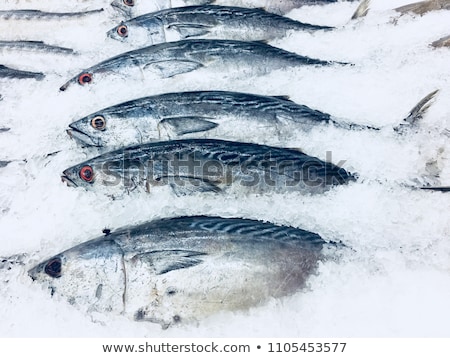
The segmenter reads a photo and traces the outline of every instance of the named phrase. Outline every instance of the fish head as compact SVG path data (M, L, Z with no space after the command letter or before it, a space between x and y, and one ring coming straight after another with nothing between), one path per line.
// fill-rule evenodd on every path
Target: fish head
M60 91L65 91L70 85L74 84L78 84L84 86L91 84L93 80L93 74L91 71L87 70L80 73L76 76L72 78L63 85L60 87Z
M135 188L133 174L140 175L144 169L131 161L124 157L121 150L116 151L109 152L71 167L63 171L63 175L61 176L62 182L66 184L70 187L81 187L85 189L109 194L120 193L125 189Z
M128 17L132 16L136 1L137 0L114 0L111 2L111 6L115 9L119 11L123 14Z
M74 247L40 263L27 272L35 283L41 284L45 289L49 289L51 294L63 297L76 306L86 306L90 311L109 312L113 311L120 313L123 309L123 296L125 288L125 269L123 263L123 253L116 241L104 237L92 240Z
M145 104L145 111L142 106L136 105L130 102L96 112L78 120L70 124L67 132L70 137L74 139L83 146L110 147L117 148L145 142L159 140L160 135L159 120L158 114L151 104Z
M68 129L67 134L77 142L83 146L94 146L99 147L103 146L102 133L106 125L106 119L102 116L96 116L92 118L85 117L70 124Z
M107 33L108 37L119 41L132 43L135 46L147 46L166 42L165 29L164 24L161 18L157 16L147 16L145 19L137 18L127 21L123 21L117 26L111 29Z
M86 189L93 189L96 185L100 179L98 173L101 173L101 169L99 164L95 163L91 163L88 161L71 167L63 171L63 174L61 178L63 182L72 187L82 187Z

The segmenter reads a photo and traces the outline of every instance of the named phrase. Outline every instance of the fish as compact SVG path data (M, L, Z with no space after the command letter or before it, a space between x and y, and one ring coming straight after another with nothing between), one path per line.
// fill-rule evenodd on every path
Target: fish
M32 51L48 53L69 54L73 54L74 50L73 49L57 46L49 45L41 41L0 41L0 50L7 49L14 49Z
M438 40L433 42L431 45L431 46L435 48L442 47L450 47L450 35L443 37Z
M10 162L11 161L6 161L0 160L0 168L6 167Z
M323 193L335 186L345 184L356 180L355 175L338 166L307 155L295 149L281 148L251 143L237 142L214 139L183 139L144 144L123 148L105 153L64 170L60 179L69 186L103 192L114 197L119 197L125 193L138 192L149 193L158 187L169 186L176 196L190 195L200 193L223 193L235 190L240 194L255 193L275 193L298 192L306 195Z
M40 72L36 72L24 71L11 68L7 67L3 65L0 65L0 78L4 78L25 79L31 79L42 80L45 76L44 74Z
M170 8L210 4L230 6L235 6L251 8L264 8L266 11L282 15L287 13L294 9L310 5L324 5L338 2L340 0L155 0L151 1L141 0L113 0L111 4L114 8L121 12L129 18L137 16L146 13ZM355 0L347 0L351 1Z
M286 17L267 12L262 9L252 9L226 6L204 5L202 6L192 6L162 10L137 17L127 21L122 21L119 25L108 31L108 37L130 43L134 46L142 46L192 38L225 39L247 41L258 41L269 40L286 36L289 31L306 31L331 30L332 27L315 25L299 22Z
M245 140L247 134L241 130L248 125L260 135L266 135L272 138L288 136L293 128L302 130L307 134L313 127L330 124L347 129L368 129L379 130L377 128L339 121L328 114L291 101L288 97L280 96L275 97L227 91L195 91L189 92L167 93L124 102L95 112L70 124L67 133L83 146L114 148L163 140L180 139L203 134L213 138Z
M450 186L446 186L434 187L431 186L427 187L423 187L420 189L432 191L445 192L450 192Z
M50 290L51 295L65 299L80 310L125 316L132 320L159 324L164 328L182 324L196 323L219 312L244 312L251 308L260 306L272 299L281 299L303 290L309 277L315 273L319 262L337 258L344 247L340 242L327 242L318 234L297 228L248 219L207 216L189 216L159 219L135 226L122 228L68 249L38 264L27 272L33 281Z
M158 44L123 53L101 62L81 72L61 86L59 90L64 91L72 84L78 84L82 86L91 85L95 82L95 78L110 73L116 74L123 70L134 68L151 71L159 78L169 78L201 68L210 67L217 73L223 65L227 73L234 71L240 71L243 67L251 69L253 73L266 73L273 70L307 65L318 66L329 66L334 64L347 65L346 63L319 60L303 56L274 47L262 42L251 42L227 40L188 39L179 41Z
M103 9L98 9L80 12L66 12L60 13L56 12L48 12L32 9L19 9L15 10L0 10L0 19L5 20L51 20L56 19L77 18L94 14L100 13L104 11Z
M429 0L423 1L413 3L396 8L395 11L399 12L403 14L411 12L416 14L421 15L431 11L442 10L450 10L450 0Z

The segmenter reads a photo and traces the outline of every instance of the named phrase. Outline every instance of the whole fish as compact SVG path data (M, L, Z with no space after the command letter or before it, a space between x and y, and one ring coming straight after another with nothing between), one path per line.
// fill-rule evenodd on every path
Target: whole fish
M219 193L234 189L242 193L288 192L295 191L307 194L321 193L336 185L344 184L356 180L354 176L338 166L307 155L297 150L247 143L234 142L212 139L186 139L145 144L129 147L106 153L69 168L63 172L62 181L71 186L78 186L91 190L102 190L109 194L114 195L135 190L149 192L155 187L169 185L176 195L184 195L202 192Z
M244 311L252 307L264 304L271 298L279 298L296 293L302 288L310 275L315 272L318 262L330 257L341 244L326 242L317 234L296 228L240 218L202 217L197 216L155 220L138 226L122 228L113 233L86 242L62 252L31 269L29 274L33 280L48 287L52 294L64 298L77 307L88 311L127 316L137 321L147 321L160 324L166 328L173 324L194 322L221 311Z
M269 40L285 36L290 31L307 31L328 30L332 29L331 27L312 25L293 20L289 18L267 12L262 9L254 9L209 5L168 9L143 15L121 23L108 32L108 36L115 39L129 42L136 46L148 45L191 38L225 39L247 41L256 41Z
M41 41L0 41L0 50L7 49L14 49L32 51L48 53L71 54L75 53L72 49L63 47L49 45Z
M229 40L212 40L199 39L195 40L185 40L154 45L124 53L103 61L96 65L84 70L64 84L59 90L65 91L71 84L76 83L83 85L91 84L96 81L96 77L109 73L115 73L132 68L138 68L152 72L161 78L167 78L199 69L205 67L213 68L216 72L222 67L226 72L239 71L243 68L248 68L254 73L266 73L273 70L293 67L297 66L314 65L322 66L336 64L336 62L325 61L306 57L271 46L261 42L249 42Z
M44 21L56 19L76 18L99 13L105 11L102 9L92 10L80 12L66 12L62 13L46 12L38 10L30 9L21 9L17 10L0 10L0 19L7 20L46 20Z
M446 10L450 10L450 0L429 0L417 2L399 7L394 10L399 12L404 13L412 12L416 14L421 15L431 11L441 10L445 9Z
M137 99L100 110L70 124L68 134L83 145L115 148L154 141L188 137L203 134L216 138L245 140L247 134L241 128L249 126L259 134L274 137L289 135L294 127L307 132L318 125L332 123L337 126L352 129L370 128L357 125L339 122L327 114L293 102L285 97L274 97L224 91L199 91L195 92L169 93Z
M442 47L450 47L450 35L443 37L438 40L433 42L431 45L431 46L435 48Z
M204 5L213 3L216 5L235 6L251 8L263 8L267 11L278 14L284 14L296 8L307 5L320 5L334 3L340 0L154 0L150 1L146 0L113 0L111 5L122 12L128 17L132 17L147 13L170 8L198 5Z
M26 79L32 79L41 80L46 76L42 73L40 72L32 72L19 70L10 68L3 65L0 65L0 78L5 78Z

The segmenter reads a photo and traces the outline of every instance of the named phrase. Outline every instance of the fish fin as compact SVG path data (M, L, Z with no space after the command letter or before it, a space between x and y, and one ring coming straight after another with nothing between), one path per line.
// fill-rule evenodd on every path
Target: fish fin
M203 66L202 64L197 62L186 60L169 60L165 61L153 62L144 66L144 69L151 67L157 70L158 74L163 78L169 78L181 74L190 72L195 70Z
M211 26L199 24L173 24L168 26L168 29L172 29L178 32L184 39L192 37L201 36L208 34L210 31Z
M365 17L369 11L370 4L370 0L363 0L357 8L353 15L352 14L351 20L357 19L358 18Z
M181 196L190 195L196 193L212 192L217 193L223 191L215 183L210 180L201 178L190 177L184 176L173 176L167 179L170 179L170 186L174 192L176 196Z
M156 272L159 275L165 274L172 271L183 269L195 266L203 262L203 261L199 256L207 255L205 253L196 251L182 250L158 250L139 254L133 257L133 260L138 259L148 263Z
M406 118L404 118L402 123L393 129L398 133L403 134L406 128L414 127L423 117L426 112L431 105L431 102L439 91L440 90L435 90L426 96L411 110Z
M395 8L394 10L403 14L410 12L413 12L421 15L426 12L426 5L431 1L419 1L421 2L416 2Z
M189 116L184 117L171 117L163 119L159 124L163 126L167 126L170 131L179 136L186 134L207 131L216 128L218 124L201 117Z
M278 96L270 96L273 98L279 99L291 102L293 102L290 98L290 96L286 95L280 95Z

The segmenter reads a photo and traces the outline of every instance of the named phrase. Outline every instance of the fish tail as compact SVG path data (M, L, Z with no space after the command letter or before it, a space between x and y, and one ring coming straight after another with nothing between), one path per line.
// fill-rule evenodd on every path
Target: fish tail
M370 0L362 0L360 4L356 10L353 14L351 18L351 20L357 19L358 18L365 17L369 11L370 4Z
M439 90L435 90L426 96L411 110L406 118L404 118L402 123L396 127L394 127L394 130L402 135L405 131L405 129L408 129L417 125L418 122L422 119L424 115L431 105L432 101L435 97Z

